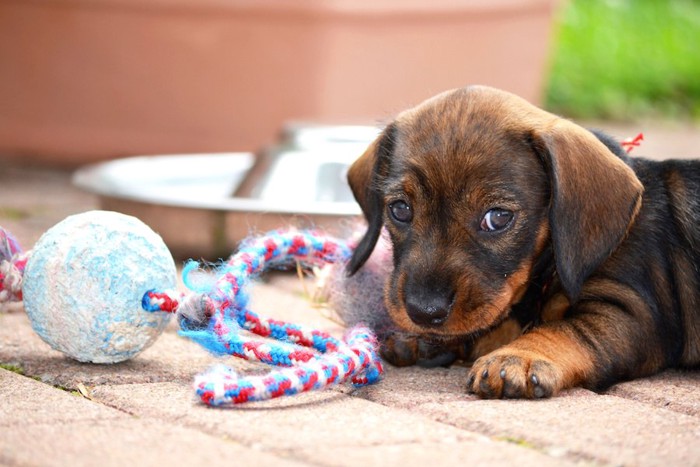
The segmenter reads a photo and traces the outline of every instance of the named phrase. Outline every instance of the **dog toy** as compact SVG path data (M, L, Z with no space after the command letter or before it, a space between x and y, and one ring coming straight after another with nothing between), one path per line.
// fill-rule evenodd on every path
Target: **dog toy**
M299 262L308 267L347 260L352 250L346 243L316 232L300 231L278 231L246 242L220 269L212 286L186 294L175 291L175 267L171 256L160 237L135 218L111 212L92 211L67 218L44 234L32 252L23 253L12 235L0 228L0 303L23 300L34 329L49 345L80 361L114 363L132 357L152 343L164 328L172 314L178 315L181 334L197 342L215 354L229 355L283 367L259 376L240 376L220 365L197 377L193 386L201 401L211 406L225 406L253 400L263 400L326 387L348 381L360 387L378 381L383 372L374 334L360 323L349 331L344 339L337 339L324 332L277 320L262 318L249 309L248 289L251 280L270 267L283 267ZM190 261L183 270L184 284L192 286L189 276L199 265Z
M639 147L644 139L643 133L639 133L634 137L630 137L625 139L620 142L621 146L625 149L627 153L631 152L634 148Z
M99 210L88 214L69 217L45 233L36 244L26 264L22 289L25 309L35 332L53 348L80 362L115 363L129 359L153 343L169 322L171 315L139 312L141 297L139 291L154 287L166 289L176 288L176 266L162 239L137 218Z

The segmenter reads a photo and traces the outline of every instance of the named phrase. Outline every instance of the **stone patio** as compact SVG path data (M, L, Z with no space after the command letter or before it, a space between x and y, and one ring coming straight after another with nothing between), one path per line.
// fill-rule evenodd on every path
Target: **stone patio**
M484 401L464 393L466 368L457 365L448 369L388 368L384 379L376 385L356 390L346 387L221 410L208 408L196 402L191 386L194 376L218 360L177 334L173 323L153 346L129 362L103 366L77 363L48 348L33 332L21 306L11 306L0 315L0 465L224 465L432 465L700 465L700 372L667 371L654 377L616 385L602 395L576 388L548 401ZM30 167L9 158L0 159L0 223L29 248L47 228L70 214L98 207L96 198L72 188L67 171ZM341 327L309 304L297 276L277 273L255 287L253 308L260 312L339 333ZM640 155L679 156L700 155L700 133L694 128L660 126L644 130L647 143L638 150ZM255 364L227 359L226 363L243 372L260 370ZM633 137L638 128L608 126L616 135Z

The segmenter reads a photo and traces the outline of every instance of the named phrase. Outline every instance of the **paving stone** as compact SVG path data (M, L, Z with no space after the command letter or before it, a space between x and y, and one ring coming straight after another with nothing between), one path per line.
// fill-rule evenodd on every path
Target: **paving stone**
M220 464L224 461L248 463L252 465L299 465L289 460L257 451L224 438L219 438L171 423L165 424L157 420L141 420L121 411L0 368L0 465L94 465L97 459L101 465L179 465Z
M358 389L355 395L389 406L402 408L411 410L427 403L435 403L454 402L476 398L466 393L466 380L467 368L459 365L455 365L449 368L435 368L407 367L399 368L386 364L385 369L385 377L377 384Z
M468 430L490 435L494 437L519 441L531 444L547 453L565 453L567 457L590 461L618 464L643 465L700 465L700 420L694 417L613 396L601 395L577 388L552 399L533 401L483 400L469 399L457 402L427 403L414 409L432 419Z
M533 466L560 466L579 465L576 461L549 455L523 443L515 444L509 441L484 438L479 440L467 441L447 440L438 443L434 442L403 444L393 444L389 442L373 446L328 446L322 445L310 451L303 450L297 454L310 461L332 466L357 466L370 465L403 467L408 466L452 465L516 465L520 467Z
M0 440L4 439L5 435L24 425L39 423L55 423L59 425L68 421L112 420L128 418L125 414L121 412L90 401L74 394L42 383L4 369L0 369L0 424L2 435Z
M683 413L700 417L700 371L691 371L669 370L660 374L645 378L619 384L608 390L607 394L652 404L656 406Z
M443 438L467 438L471 436L453 427L433 422L421 415L414 415L404 411L390 408L335 391L324 391L308 393L297 396L247 404L224 410L212 409L194 402L193 392L190 386L172 383L155 383L98 387L92 393L97 400L130 413L156 418L186 420L188 424L223 434L240 442L258 444L271 449L294 449L300 447L315 447L332 441L333 445L371 445L385 442L404 443L415 441L438 441Z
M260 465L281 466L304 465L295 461L252 449L223 438L217 438L198 431L171 424L164 424L157 421L131 418L115 420L97 418L89 420L67 421L60 423L21 424L5 431L0 439L0 465L83 466L125 466L129 465L148 466L181 465Z
M367 464L398 465L407 462L416 466L435 458L437 452L441 460L444 452L448 461L505 462L516 458L524 465L568 465L565 459L550 456L528 446L515 445L509 440L496 440L430 420L423 416L373 403L334 391L323 391L258 403L251 403L228 409L211 409L194 402L191 388L171 383L156 383L99 387L94 390L93 396L104 403L139 416L173 421L265 451L286 454L315 464L332 465L363 465Z
M0 226L10 231L18 240L24 249L31 249L41 235L51 227L69 215L98 208L98 197L84 192L71 185L71 171L26 166L2 160L0 155Z
M559 466L580 465L577 460L564 458L564 453L548 454L524 443L516 443L506 440L493 440L485 437L477 440L446 440L442 442L432 442L405 444L382 443L381 445L352 447L342 446L338 447L320 446L313 452L301 451L300 455L305 458L312 456L322 459L324 464L334 466L378 465L403 467L414 465L418 466L433 465L511 465L526 466Z
M114 364L93 364L77 362L52 349L34 333L26 315L20 310L16 312L0 314L0 363L10 364L20 367L25 374L52 385L75 389L79 383L89 386L111 383L118 384L135 382L174 381L191 382L196 375L215 363L224 362L228 365L240 370L247 370L253 368L251 364L242 360L230 358L221 359L213 356L198 345L176 334L174 323L162 334L154 344L136 357L125 362Z
M94 465L95 459L99 459L101 465L163 465L168 463L181 464L218 463L226 459L258 465L298 465L290 461L253 450L223 438L219 439L194 430L152 420L139 420L124 412L9 371L0 368L0 427L3 434L0 438L0 465Z

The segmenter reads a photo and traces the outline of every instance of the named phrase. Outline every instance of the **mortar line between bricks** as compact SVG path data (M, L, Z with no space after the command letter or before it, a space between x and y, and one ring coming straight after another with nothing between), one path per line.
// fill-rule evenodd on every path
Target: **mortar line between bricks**
M245 449L251 450L255 450L255 449L230 436L225 434L220 436L216 436L205 429L201 429L201 427L186 424L176 423L185 418L185 416L181 417L174 417L169 422L180 428L194 431L221 441L235 444ZM287 449L283 449L279 450L260 450L267 454L278 458L281 460L289 460L298 461L299 457L295 452ZM302 459L303 464L320 467L332 467L328 464L324 464L313 461ZM145 418L141 417L140 420L147 420L163 422L168 420L161 420L154 417L149 417Z
M137 414L125 409L116 406L108 403L105 401L90 398L89 401L90 400L105 407L112 409L130 416L134 418L143 418Z
M469 427L462 427L448 421L439 419L434 419L426 415L421 409L422 404L416 406L417 411L410 410L404 407L395 406L369 399L360 395L348 394L352 397L356 397L372 403L386 407L393 410L397 410L408 413L414 416L419 415L424 418L433 423L437 423L451 427L464 433L466 440L478 440L479 438L486 439L497 444L504 444L526 450L532 450L551 459L578 462L582 461L591 463L594 465L611 465L610 460L597 458L588 454L566 448L564 456L553 456L549 451L558 447L547 443L542 443L541 440L534 441L526 440L532 446L523 446L519 444L511 442L505 439L506 435L502 434L496 434L490 426L484 423L483 429L475 430ZM384 444L372 443L363 446L412 445L411 441L397 442Z
M59 387L34 378L25 374L15 373L16 375L27 379L39 384L41 384L49 388L59 391L65 395L81 399L89 403L106 407L119 413L135 417L135 415L125 410L110 405L83 395L82 394L78 395L73 394L63 387ZM70 422L86 422L94 420L90 418L74 418L70 419ZM25 422L25 425L38 426L44 425L46 423L40 422ZM11 424L7 424L0 422L0 427L9 427L14 426Z
M487 436L441 420L435 420L422 413L413 412L401 407L395 407L352 394L348 394L339 388L329 388L328 391L347 397L357 398L369 403L408 414L414 417L417 416L431 423L435 423L447 426L458 431L453 439L456 443L487 441L497 444L509 445L524 450L531 449L554 460L567 459L563 457L555 457L545 451L515 444L502 439L498 439L492 436ZM148 419L158 422L172 423L182 428L192 429L217 438L228 439L246 445L231 435L222 436L213 426L188 418L185 414L177 416L171 415L144 415L131 411L124 411L143 420ZM388 442L350 443L341 444L336 447L353 448L359 447L368 448L387 446L409 446L415 444L416 439ZM262 451L281 457L288 455L294 459L300 459L297 451L285 449L266 448ZM324 467L331 464L320 463L302 455L303 463ZM96 400L109 407L114 407L109 402ZM450 443L437 440L432 443L449 445ZM280 408L269 408L273 411L285 410ZM142 385L152 383L132 383ZM119 384L119 386L129 385L127 384ZM117 385L106 385L106 387Z
M597 395L629 402L651 408L655 410L666 411L671 412L675 414L679 414L684 417L689 417L695 419L700 420L700 414L693 413L689 413L683 410L683 406L676 406L673 401L665 400L661 398L635 398L635 394L626 395L623 393L614 393L614 386L604 392L598 393L594 393ZM662 405L660 402L666 402Z
M98 399L91 399L95 402L127 414L139 420L150 420L154 422L167 423L172 424L181 428L196 431L209 436L229 442L233 442L249 449L254 449L234 437L216 432L213 428L205 424L193 421L184 414L180 416L161 416L145 415L117 407L109 402ZM305 457L300 458L299 453L289 449L263 449L262 452L284 459L298 460L308 465L320 467L330 467L332 464L319 463L318 461L309 459ZM126 386L132 384L137 384L141 385L154 383L122 383L118 384L101 385L96 387ZM193 404L197 403L193 399ZM352 447L355 445L351 445L347 447Z
M107 425L117 424L132 423L140 421L164 424L164 420L161 420L154 417L141 417L134 415L127 418L111 418L95 420L94 418L76 418L61 422L65 424L95 423ZM169 423L168 426L175 427L196 432L215 439L219 442L225 442L232 443L246 450L255 450L237 440L227 436L215 436L205 430L201 430L191 426L175 423ZM54 427L57 422L45 421L38 421L29 423L23 422L22 427ZM265 451L268 455L276 457L282 460L289 459L296 460L294 456L285 456L286 451ZM0 466L9 465L16 465L14 458L5 458L0 451ZM326 464L320 464L303 459L304 464L326 467ZM16 425L8 424L0 424L0 428L7 428L11 429ZM109 404L101 403L100 405L113 408ZM117 409L121 413L129 414L130 412Z
M655 398L636 398L634 394L627 395L613 392L605 392L600 395L617 398L623 400L645 405L660 410L667 410L682 415L700 419L700 412L696 413L688 413L687 409L683 406L675 403L672 401L666 400L659 397ZM636 396L637 397L644 397L642 396Z
M540 440L526 440L533 447L526 447L498 438L503 438L509 436L505 433L498 433L489 425L483 422L477 422L476 425L471 424L467 427L459 426L446 420L429 418L421 409L424 404L420 404L411 410L404 407L390 405L382 402L374 401L366 397L360 395L354 396L352 397L357 397L373 403L381 405L385 407L406 412L414 415L418 414L434 423L439 423L459 430L477 437L482 437L498 443L508 443L514 446L521 448L531 449L554 460L568 460L574 462L590 462L596 465L611 465L610 460L597 458L585 453L567 448L564 456L555 456L549 453L550 450L558 447L548 443L544 443Z
M121 408L107 401L95 398L90 398L82 397L88 400L95 403L127 415L131 417L124 420L138 420L164 424L198 432L224 442L231 442L247 449L254 449L229 435L222 435L211 430L205 425L201 425L197 423L183 423L182 420L188 420L186 415L159 417L148 415L144 415L132 410ZM289 450L263 450L268 454L272 455L281 459L285 459L284 454ZM102 386L126 386L132 384L154 384L152 383L121 383L119 384L114 384L95 386L94 388ZM304 459L303 463L320 467L327 467L329 464L321 464ZM88 422L94 419L80 420L76 419L77 422L84 421ZM119 419L114 419L105 422L118 421L123 421ZM44 423L35 423L31 425L44 425ZM295 456L287 456L286 458L295 459Z

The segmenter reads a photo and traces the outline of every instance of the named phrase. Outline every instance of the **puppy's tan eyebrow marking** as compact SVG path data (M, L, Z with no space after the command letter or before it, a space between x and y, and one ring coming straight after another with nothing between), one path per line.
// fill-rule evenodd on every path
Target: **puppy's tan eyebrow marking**
M408 163L407 167L408 169L407 173L411 175L415 176L420 189L428 198L432 195L434 191L430 182L430 178L422 166L418 165L414 163Z

